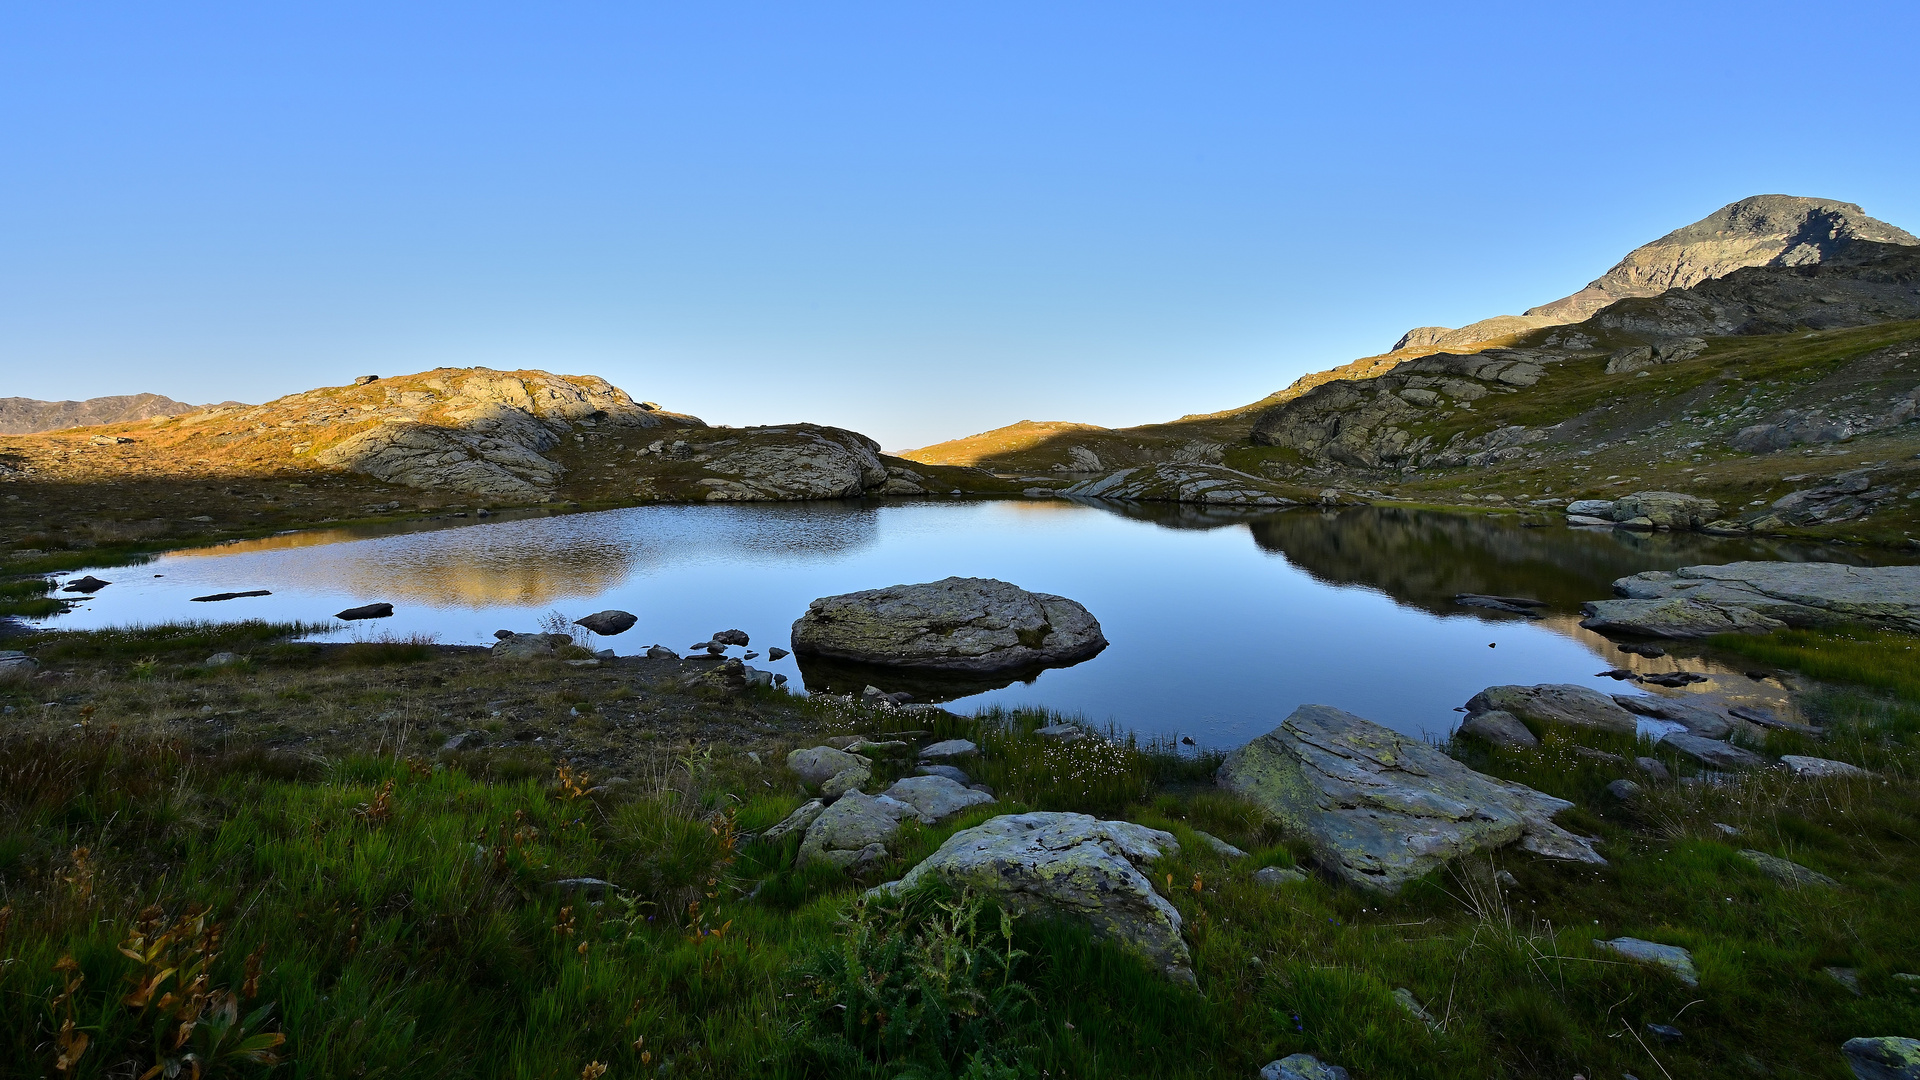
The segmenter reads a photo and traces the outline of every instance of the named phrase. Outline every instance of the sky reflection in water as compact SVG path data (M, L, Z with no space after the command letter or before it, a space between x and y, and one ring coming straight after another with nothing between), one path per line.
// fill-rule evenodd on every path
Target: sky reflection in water
M1089 662L959 700L957 706L1043 704L1152 735L1191 735L1203 746L1234 746L1270 729L1299 703L1335 705L1408 733L1445 734L1459 718L1452 709L1491 683L1573 682L1615 693L1625 687L1594 673L1630 660L1575 626L1579 601L1604 597L1613 578L1641 570L1749 558L1858 560L1857 553L1701 537L1519 528L1514 522L1388 509L1302 510L1255 516L1172 506L1120 508L1053 502L999 502L648 507L368 537L336 529L165 555L146 566L94 570L115 584L54 625L81 628L202 618L321 620L348 606L384 600L396 605L395 617L319 635L336 640L428 632L444 643L492 643L494 629L534 630L542 613L558 609L571 618L612 606L637 613L637 627L603 643L626 655L656 641L678 650L723 628L745 628L757 650L787 645L788 629L813 597L952 575L993 577L1077 599L1098 617L1112 646ZM1551 617L1538 623L1456 607L1450 597L1460 591L1529 595L1551 602ZM190 602L192 596L264 588L275 595L210 604ZM803 681L793 657L763 666Z

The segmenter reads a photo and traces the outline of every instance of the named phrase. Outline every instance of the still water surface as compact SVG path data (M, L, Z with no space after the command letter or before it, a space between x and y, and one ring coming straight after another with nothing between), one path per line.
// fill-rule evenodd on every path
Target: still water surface
M1491 683L1572 682L1615 693L1630 687L1595 674L1616 666L1713 672L1730 686L1744 677L1709 660L1640 661L1576 626L1581 601L1607 597L1612 579L1644 570L1751 558L1861 560L1860 552L1697 536L1521 527L1511 520L1378 508L1250 514L1173 506L994 501L647 507L375 534L326 529L169 554L144 565L90 571L115 583L51 625L72 629L208 618L321 621L349 606L387 600L397 613L376 623L332 624L316 641L430 634L443 643L491 644L495 629L535 630L547 611L576 617L609 607L637 613L636 628L596 644L632 654L657 641L678 650L726 627L748 630L757 650L787 645L790 624L814 597L952 575L992 577L1082 601L1100 621L1112 645L1092 660L995 689L956 691L955 707L1041 704L1156 736L1190 736L1202 746L1231 747L1267 731L1300 703L1333 704L1410 734L1444 735L1460 718L1454 708ZM1548 602L1548 618L1532 621L1453 605L1460 591L1528 596ZM787 674L795 687L830 683L789 658L754 665ZM195 595L269 588L272 596L195 604Z

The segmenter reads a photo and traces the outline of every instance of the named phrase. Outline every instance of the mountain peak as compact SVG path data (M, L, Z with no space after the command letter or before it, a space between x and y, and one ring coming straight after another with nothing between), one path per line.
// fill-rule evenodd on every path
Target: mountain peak
M1897 227L1868 216L1859 205L1835 200L1767 193L1738 200L1693 223L1632 250L1609 271L1572 295L1527 310L1521 316L1497 316L1456 329L1422 326L1401 337L1395 350L1418 346L1461 347L1546 326L1580 322L1620 299L1655 296L1674 288L1686 288L1749 266L1819 263L1853 240L1920 246L1920 239Z

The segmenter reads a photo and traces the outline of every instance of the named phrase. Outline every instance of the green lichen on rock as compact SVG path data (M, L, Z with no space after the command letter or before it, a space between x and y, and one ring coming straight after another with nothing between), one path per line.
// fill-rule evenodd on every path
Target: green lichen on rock
M1229 754L1216 777L1221 786L1253 801L1288 829L1307 838L1320 865L1355 885L1390 892L1460 855L1519 842L1523 848L1549 857L1604 864L1587 841L1556 826L1550 816L1572 804L1522 786L1477 773L1428 745L1336 708L1308 704L1297 709L1281 726Z

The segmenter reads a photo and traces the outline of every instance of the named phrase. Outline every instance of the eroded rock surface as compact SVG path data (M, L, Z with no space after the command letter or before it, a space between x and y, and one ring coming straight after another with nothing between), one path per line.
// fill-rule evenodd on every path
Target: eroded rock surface
M1555 825L1550 816L1573 805L1537 791L1475 772L1429 745L1330 706L1302 705L1279 727L1229 754L1218 775L1218 784L1253 801L1312 845L1317 863L1344 880L1363 887L1391 892L1457 856L1518 842L1523 849L1559 859L1604 864L1589 842Z
M889 473L878 457L879 444L853 431L813 424L788 425L727 430L725 439L704 444L693 459L707 476L695 482L707 489L707 501L781 501L856 497L889 483Z
M879 887L876 892L902 893L931 878L957 889L972 887L990 895L1019 913L1074 920L1087 926L1097 935L1140 953L1175 979L1192 980L1190 953L1181 935L1182 921L1178 911L1157 892L1141 869L1160 857L1178 852L1179 844L1171 834L1128 822L1100 820L1084 814L1038 812L998 817L954 834L932 855L899 880Z
M1751 562L1683 567L1674 571L1650 571L1614 581L1615 594L1631 600L1689 599L1724 608L1739 608L1796 627L1866 622L1908 631L1920 631L1920 566L1855 567L1836 563Z
M995 579L951 577L937 582L875 589L814 600L792 629L792 646L796 654L891 666L962 672L992 672L1073 663L1093 656L1107 645L1097 620L1081 605L1063 597L1029 592Z
M1582 605L1584 617L1579 625L1590 630L1674 639L1692 639L1727 633L1766 634L1785 627L1786 623L1738 605L1716 603L1702 598L1677 596L1658 599L1622 599L1588 602Z

